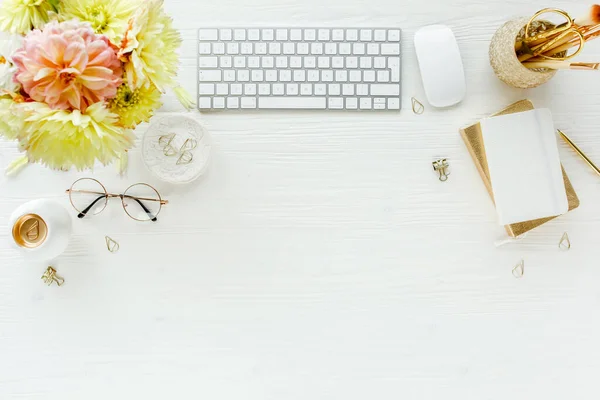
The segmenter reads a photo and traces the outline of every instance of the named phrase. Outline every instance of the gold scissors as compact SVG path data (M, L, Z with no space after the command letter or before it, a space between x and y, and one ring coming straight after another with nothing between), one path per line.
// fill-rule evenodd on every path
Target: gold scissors
M546 59L563 61L576 57L583 49L585 38L580 27L576 25L574 19L566 12L562 10L553 8L547 8L539 11L531 18L525 28L525 37L524 42L530 47L533 56L537 56ZM533 23L543 14L557 14L566 19L566 22L555 27L555 28L543 31L530 37L530 30ZM571 41L579 41L579 46L575 52L562 56L555 54L548 56L543 54L554 48L559 44L563 44Z

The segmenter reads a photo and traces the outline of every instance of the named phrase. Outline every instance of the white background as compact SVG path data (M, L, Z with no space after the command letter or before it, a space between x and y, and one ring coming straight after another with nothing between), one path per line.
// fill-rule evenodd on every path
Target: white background
M214 157L209 176L189 187L170 187L152 178L143 167L138 150L132 152L128 176L120 179L112 166L85 173L52 171L32 165L14 179L0 178L0 399L441 399L533 399L598 398L600 363L600 288L600 179L561 142L561 158L581 200L581 208L531 233L524 240L498 248L493 244L505 236L495 220L494 208L457 130L524 97L552 110L557 126L569 133L591 157L600 163L599 103L600 83L598 72L562 71L551 83L531 91L512 90L494 77L486 54L491 36L504 21L551 5L563 7L577 15L587 10L582 1L462 0L341 0L167 1L166 7L184 36L180 82L195 94L195 29L207 25L286 26L397 26L404 29L403 106L402 113L282 112L195 114L213 135ZM115 192L141 180L155 185L170 202L156 224L138 224L127 217L117 201L94 219L74 220L75 233L68 251L54 264L67 281L63 287L45 287L39 278L47 265L24 262L10 242L8 215L24 201L43 197L54 198L69 206L65 191L77 177L94 176ZM464 102L451 110L428 109L419 117L410 112L410 96L425 100L412 45L414 30L431 23L446 23L455 31L465 64L469 92ZM439 183L430 165L437 156L449 157L452 173L449 182ZM0 142L0 167L5 168L18 154L14 143ZM559 252L557 244L566 230L574 244L570 252ZM114 237L122 248L114 255L105 249L104 235ZM595 42L580 60L599 61L600 47ZM511 275L512 266L525 259L525 276L519 280ZM165 111L181 111L172 96L165 96Z

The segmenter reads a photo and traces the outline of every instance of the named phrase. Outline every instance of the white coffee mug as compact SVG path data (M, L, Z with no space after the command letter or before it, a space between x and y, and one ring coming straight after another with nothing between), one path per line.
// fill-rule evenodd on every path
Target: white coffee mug
M39 199L24 204L15 210L11 216L10 221L13 243L28 260L45 261L51 261L63 253L67 248L72 232L72 219L67 210L58 202L46 199Z

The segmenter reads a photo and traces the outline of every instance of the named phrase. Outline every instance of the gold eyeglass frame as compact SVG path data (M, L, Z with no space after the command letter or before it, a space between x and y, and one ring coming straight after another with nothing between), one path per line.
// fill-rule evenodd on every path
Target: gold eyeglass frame
M108 200L112 198L121 198L121 203L126 214L132 219L139 222L143 222L156 221L157 216L159 215L162 209L162 206L169 204L168 200L163 200L157 189L150 185L145 183L136 183L130 186L121 194L109 193L104 185L94 178L80 178L73 183L70 188L65 191L69 194L70 202L73 208L82 215L78 218L82 218L88 214L76 206L75 207L71 194L75 192L80 193L96 194L105 197L104 204L101 210L92 215L97 215L103 212L106 208L108 204ZM127 206L125 203L125 196L131 188L139 185L143 185L148 187L155 191L159 199L154 199L136 196L127 195L127 197L137 200L150 201L154 202L158 201L160 206L157 212L152 216L155 218L145 219L139 219L132 216L127 210ZM103 188L104 193L93 191L77 190L73 190L73 188L78 182L87 180L94 181Z

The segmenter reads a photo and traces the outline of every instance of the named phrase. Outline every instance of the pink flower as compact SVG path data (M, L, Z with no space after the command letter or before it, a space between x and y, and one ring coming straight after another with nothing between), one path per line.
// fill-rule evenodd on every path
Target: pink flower
M60 23L53 21L47 24L43 30L33 30L25 37L23 47L14 54L13 60L18 69L14 79L22 85L24 90L33 100L47 103L52 109L76 109L84 111L89 105L115 97L118 87L122 82L122 66L108 40L105 36L95 34L90 25L73 20Z

